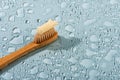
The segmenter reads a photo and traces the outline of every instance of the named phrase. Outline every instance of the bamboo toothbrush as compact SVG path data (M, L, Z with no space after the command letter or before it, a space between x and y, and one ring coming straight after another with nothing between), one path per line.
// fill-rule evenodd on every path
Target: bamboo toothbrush
M42 47L47 45L48 44L49 44L54 41L58 38L58 33L55 31L54 26L56 26L58 23L56 21L50 20L48 22L37 28L37 32L35 36L33 41L23 47L18 50L16 50L16 51L5 56L1 58L0 59L0 69L2 69L17 59L29 53L30 52Z

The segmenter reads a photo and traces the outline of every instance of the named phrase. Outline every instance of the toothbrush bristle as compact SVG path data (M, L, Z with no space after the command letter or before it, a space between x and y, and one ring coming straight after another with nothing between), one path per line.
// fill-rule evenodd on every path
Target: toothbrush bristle
M55 28L53 28L43 34L36 33L35 37L34 38L34 43L38 44L48 39L53 36L55 36L53 35L57 32L53 29Z

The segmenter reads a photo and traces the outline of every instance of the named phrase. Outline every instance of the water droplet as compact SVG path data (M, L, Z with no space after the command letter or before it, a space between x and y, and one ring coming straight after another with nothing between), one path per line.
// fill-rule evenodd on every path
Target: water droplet
M32 35L35 35L36 31L36 29L33 29L31 32Z
M13 33L20 33L20 29L16 27L13 29Z
M27 12L28 14L32 14L33 12L33 10L32 9L28 9Z
M6 73L0 77L3 77L1 78L8 80L12 80L13 79L13 75L12 74L7 72L8 73Z
M6 14L5 12L0 12L0 17L4 17Z
M83 9L88 9L89 7L89 3L83 3L82 6Z
M44 73L46 72L42 72L37 75L37 76L41 78L48 78L48 74Z
M38 67L34 67L30 70L30 74L36 74L38 71Z
M99 66L102 70L107 71L111 71L112 70L114 65L112 63L107 61L103 61L102 63L101 61Z
M24 17L24 9L23 8L19 8L16 13L17 15L17 17Z
M28 7L29 5L29 3L28 2L24 2L23 5L24 7Z
M72 51L74 52L77 51L77 47L74 47Z
M81 61L80 64L86 68L89 68L93 66L94 64L95 63L91 60L89 59L85 59Z
M60 16L56 16L55 19L56 21L61 22L61 17Z
M26 41L31 40L31 37L27 36L26 39Z
M117 4L118 3L117 0L110 0L110 4Z
M99 54L88 49L86 49L86 55L88 56L92 56L97 54Z
M11 8L7 5L3 7L3 9L7 9Z
M98 40L97 36L95 35L91 35L90 37L90 41L93 42L97 42Z
M62 80L61 77L56 77L56 79L54 80Z
M37 19L37 22L40 23L42 21L39 19Z
M105 21L104 24L106 26L114 26L113 23L109 22L110 21Z
M70 32L74 32L75 30L71 25L67 25L65 28L65 30Z
M7 37L2 37L4 38L1 40L5 41L9 39Z
M8 20L12 22L16 21L15 20L15 16L9 16Z
M97 19L95 19L90 19L86 21L85 20L84 25L88 26L86 25L89 25L93 24L96 20Z
M93 43L89 45L91 46L90 47L93 49L97 49L98 47L99 46Z
M78 77L79 75L80 74L76 73L75 72L74 77Z
M6 31L6 28L1 28L1 31Z
M45 59L42 61L46 64L52 64L52 61L49 59Z
M60 69L56 69L52 71L55 72L57 75L60 71Z
M65 3L67 2L62 2L61 4L61 8L65 8L67 4Z
M89 73L89 79L87 80L96 80L96 77L98 73L96 70L91 70Z
M2 1L1 3L3 4L1 5L3 9L9 9L9 6L8 1Z
M89 77L92 78L96 77L98 75L98 71L96 70L91 70L89 73Z
M13 38L10 42L12 44L22 44L23 42L23 36L21 36Z
M28 20L26 20L25 23L28 24L31 22Z
M110 61L112 60L114 56L117 52L116 50L110 50L106 56L104 58L105 60Z
M78 61L73 57L72 57L68 59L67 60L72 63L76 63Z
M34 7L34 4L30 4L30 7Z
M30 78L23 78L25 79L21 79L24 80L30 80Z
M115 59L120 65L120 57L116 57Z
M7 49L7 53L8 51L10 53L15 51L16 50L15 47L10 47Z
M50 13L52 11L51 8L47 8L46 11L46 13Z
M76 71L77 70L77 66L73 65L72 67L71 65L71 71Z
M75 36L74 33L69 33L71 34L68 36L73 37Z
M61 67L63 65L59 64L57 64L55 65Z
M110 42L110 39L109 38L105 38L104 41L106 42Z

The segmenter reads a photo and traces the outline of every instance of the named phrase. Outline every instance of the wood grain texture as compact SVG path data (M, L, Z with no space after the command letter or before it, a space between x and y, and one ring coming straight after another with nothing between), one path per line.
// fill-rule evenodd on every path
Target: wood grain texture
M37 44L33 42L31 42L18 50L14 52L9 54L10 55L7 55L2 58L0 58L0 69L2 69L14 61L27 54L35 50L47 45L56 40L58 36L58 34L59 33L55 32L54 36L50 38L49 39L44 41L39 44Z

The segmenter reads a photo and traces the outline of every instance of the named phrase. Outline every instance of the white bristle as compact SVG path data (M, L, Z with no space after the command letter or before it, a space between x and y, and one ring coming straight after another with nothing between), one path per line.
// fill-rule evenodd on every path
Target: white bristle
M53 36L56 31L55 32L54 28L51 29L43 34L42 35L37 33L35 36L34 41L36 43L40 43L48 39Z

